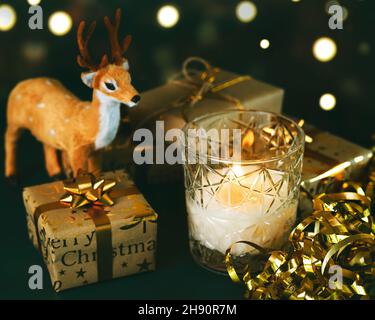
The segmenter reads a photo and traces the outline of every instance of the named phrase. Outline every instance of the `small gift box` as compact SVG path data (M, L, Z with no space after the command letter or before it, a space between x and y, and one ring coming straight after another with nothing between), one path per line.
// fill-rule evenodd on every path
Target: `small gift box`
M104 168L111 170L115 168L127 167L132 161L133 151L138 145L132 141L132 134L136 129L143 128L149 129L155 135L156 121L164 121L164 131L175 128L180 129L189 121L200 116L228 109L236 109L241 110L252 109L281 113L284 90L266 83L258 81L247 75L240 75L213 67L203 59L194 57L186 60L183 65L182 72L163 85L151 90L142 93L139 105L129 111L127 129L121 130L114 142L104 152ZM141 166L138 170L142 177L150 182L161 182L173 179L182 178L180 167L163 164ZM203 71L190 68L191 63L198 63L203 65ZM142 152L143 149L136 149L136 152ZM132 170L129 166L127 170Z
M87 173L80 173L76 179L56 182L25 188L23 194L24 202L27 213L27 222L30 238L35 246L40 250L49 271L54 290L58 292L66 289L155 269L155 261L157 222L157 215L124 171L107 172L99 178Z
M312 212L312 205L311 198L316 195L323 193L336 192L336 188L340 182L350 180L359 180L364 173L367 166L373 155L372 151L325 131L320 130L313 126L305 123L303 127L307 137L306 139L302 178L302 189L299 207L303 215Z

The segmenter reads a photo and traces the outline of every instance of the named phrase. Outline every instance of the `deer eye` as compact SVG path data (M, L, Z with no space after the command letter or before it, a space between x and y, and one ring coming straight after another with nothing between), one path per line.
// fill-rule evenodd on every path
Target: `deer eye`
M110 91L115 91L116 89L116 87L113 83L109 82L105 82L105 87Z

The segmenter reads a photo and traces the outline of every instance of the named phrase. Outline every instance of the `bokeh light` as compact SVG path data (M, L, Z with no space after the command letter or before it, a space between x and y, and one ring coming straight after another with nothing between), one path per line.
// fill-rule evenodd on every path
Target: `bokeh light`
M369 55L371 51L371 48L369 43L367 42L361 42L358 46L358 50L361 55Z
M217 42L218 36L217 26L215 22L211 20L207 21L205 21L197 28L196 32L196 36L198 41L200 45L205 46L209 46L214 44Z
M359 99L363 94L363 90L364 88L362 87L359 79L353 76L348 76L346 77L340 78L339 83L339 88L341 92L341 94L351 98L354 99Z
M236 8L236 15L238 19L242 22L248 23L255 19L255 18L257 14L257 8L255 4L249 1L243 1L239 3L238 4Z
M329 93L325 93L327 94L323 94L320 98L320 106L323 110L328 111L329 111L335 108L336 104L336 99L334 95Z
M343 14L342 19L342 21L344 21L348 18L349 12L347 8L341 5L340 4L338 1L328 1L325 6L325 10L328 14L331 6L336 5L340 6L342 9ZM340 18L338 15L337 18Z
M16 22L17 18L15 10L11 6L6 4L2 4L1 6L0 4L0 31L7 31L11 29L12 29Z
M334 5L339 5L341 4L337 1L333 0L329 1L327 1L325 5L325 9L326 13L329 13L329 8Z
M57 11L51 15L49 19L48 24L50 30L53 34L58 36L62 36L66 34L71 30L72 26L72 20L71 16L67 13L62 11Z
M346 7L342 7L343 9L343 21L344 21L348 18L349 14L349 12L347 8Z
M25 58L26 59L30 62L34 63L38 63L44 59L46 57L47 53L47 46L45 43L41 42L33 42L29 41L31 42L26 42L22 47L22 53Z
M335 42L330 38L326 37L322 37L315 41L313 47L313 54L316 59L322 62L327 62L333 59L336 55L337 51L337 47Z
M41 2L41 0L27 0L28 4L32 6L39 5Z
M170 28L174 26L178 23L180 14L179 13L178 9L174 6L170 5L165 5L158 10L157 16L157 20L160 25L165 28Z
M270 41L267 39L262 39L260 42L260 47L263 49L268 49L270 46Z

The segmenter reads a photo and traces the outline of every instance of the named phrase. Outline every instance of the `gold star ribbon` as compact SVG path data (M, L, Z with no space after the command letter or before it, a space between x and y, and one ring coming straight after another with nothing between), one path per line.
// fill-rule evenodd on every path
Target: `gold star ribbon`
M64 187L66 194L61 197L60 201L64 204L68 205L72 208L79 208L87 205L106 206L112 206L114 203L109 194L110 190L111 190L116 186L116 181L112 179L98 179L94 174L82 171L79 171L77 177L73 179L63 181Z
M226 251L226 262L228 274L234 282L244 282L247 288L245 297L251 299L289 299L293 300L338 299L369 299L374 293L370 294L374 287L375 265L373 259L375 251L375 232L374 213L371 205L374 198L375 165L373 159L369 176L365 186L356 182L348 182L342 183L340 193L322 194L313 199L314 212L295 227L289 237L289 241L284 250L278 251L267 250L269 257L263 270L257 274L253 274L249 267L242 271L242 277L238 274L233 265L231 257L231 251L235 243ZM342 282L331 283L336 270L341 270ZM256 248L254 243L240 242Z

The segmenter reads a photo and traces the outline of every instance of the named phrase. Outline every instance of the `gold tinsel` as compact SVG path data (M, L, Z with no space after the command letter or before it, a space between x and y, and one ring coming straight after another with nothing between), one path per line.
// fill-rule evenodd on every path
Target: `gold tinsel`
M245 297L249 299L284 299L299 300L306 299L310 300L321 299L368 299L374 296L375 286L375 266L374 262L375 244L374 206L375 164L374 158L371 163L368 178L365 183L349 182L343 182L338 193L328 194L321 194L313 199L314 211L311 215L298 224L290 234L288 243L284 250L271 252L263 270L254 276L249 268L243 271L244 275L240 277L233 266L231 256L231 249L235 244L227 250L226 257L227 271L233 281L242 282L247 286ZM251 242L242 241L240 242L255 247Z

